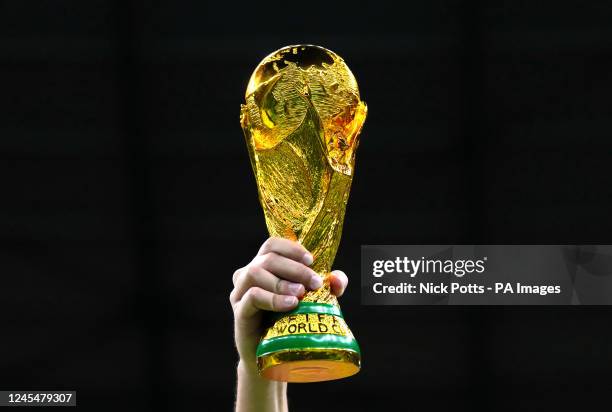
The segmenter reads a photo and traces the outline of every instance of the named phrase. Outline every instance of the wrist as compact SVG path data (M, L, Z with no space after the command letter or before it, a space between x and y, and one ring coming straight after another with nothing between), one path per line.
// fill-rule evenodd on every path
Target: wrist
M255 412L266 411L283 412L287 411L287 401L286 397L287 383L283 382L269 380L260 376L255 362L249 362L241 359L237 366L238 385L236 410L242 412Z
M241 358L238 363L237 367L238 373L244 375L245 377L256 378L260 378L256 363L252 361L246 361Z
M256 364L253 364L240 360L237 367L238 380L252 388L258 388L258 390L263 390L275 392L277 391L282 392L286 391L287 383L285 382L276 381L265 379L260 375Z

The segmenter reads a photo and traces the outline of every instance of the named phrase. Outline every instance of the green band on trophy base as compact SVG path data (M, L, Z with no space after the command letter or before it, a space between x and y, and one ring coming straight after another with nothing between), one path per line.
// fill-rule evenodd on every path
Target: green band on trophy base
M287 350L307 349L311 348L316 349L337 349L350 350L360 354L360 349L356 340L351 336L340 336L332 334L302 334L298 335L291 335L262 340L258 346L256 356L263 356L275 352Z

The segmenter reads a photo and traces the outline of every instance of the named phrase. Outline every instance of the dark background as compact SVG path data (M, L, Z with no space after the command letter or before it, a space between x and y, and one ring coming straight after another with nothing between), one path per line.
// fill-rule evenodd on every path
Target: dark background
M481 1L376 2L369 6L331 1L282 3L93 1L0 1L0 244L1 305L0 389L76 389L81 410L231 410L234 395L235 365L229 297L232 271L248 262L267 235L239 122L239 109L250 73L265 54L290 43L320 43L343 56L355 74L370 110L362 138L342 242L335 266L346 271L353 282L341 304L364 352L362 373L340 382L290 386L291 411L322 410L477 410L498 411L607 409L612 385L612 311L606 307L516 308L364 307L359 302L359 248L360 244L612 243L612 148L610 110L612 83L612 14L609 1L589 2Z

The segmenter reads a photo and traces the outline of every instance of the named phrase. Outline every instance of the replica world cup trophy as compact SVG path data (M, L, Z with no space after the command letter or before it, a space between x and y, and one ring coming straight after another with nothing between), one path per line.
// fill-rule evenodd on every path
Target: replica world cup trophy
M307 292L293 311L276 314L257 347L257 360L260 374L268 379L292 382L312 382L339 379L359 372L361 359L359 346L345 321L337 300L330 290L329 275L339 244L349 192L354 172L355 155L359 135L367 114L367 107L360 99L357 82L342 58L330 50L313 45L297 45L282 48L263 59L250 78L240 119L257 184L259 196L270 235L298 241L313 254L314 260L311 268L323 278L323 286L318 290Z

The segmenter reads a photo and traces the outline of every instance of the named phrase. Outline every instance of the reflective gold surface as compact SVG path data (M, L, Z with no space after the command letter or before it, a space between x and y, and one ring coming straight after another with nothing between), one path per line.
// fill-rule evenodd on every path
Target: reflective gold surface
M366 105L360 99L356 81L348 67L340 57L331 51L315 46L291 46L279 50L265 58L253 73L246 92L246 104L241 107L241 122L255 173L260 197L270 235L284 237L299 241L315 256L314 270L323 274L329 272L339 244L345 209L354 170L355 150L358 144L358 137L366 116Z
M343 318L331 315L314 313L308 313L306 314L300 314L284 317L275 322L272 327L268 328L263 338L268 339L280 336L286 336L292 334L308 333L311 334L331 334L343 336L347 336L351 333L346 323Z
M354 171L355 153L367 111L365 103L361 101L356 80L342 58L327 49L310 45L287 46L269 55L257 66L249 82L240 118L257 184L259 196L270 235L291 239L302 243L314 256L312 268L324 278L324 286L318 290L306 293L302 300L338 306L337 298L331 293L328 276L339 245L346 206ZM336 324L337 331L326 332L355 341L342 317L325 316L315 321L316 314L282 317L267 332L263 340L298 334L323 334L322 330ZM329 360L340 368L336 352L346 353L344 349L319 349L317 353L330 356ZM307 350L291 351L294 357L298 353L305 357ZM281 359L273 354L265 354L266 359ZM299 358L282 358L294 363ZM259 364L265 368L271 364L267 361ZM343 374L328 372L329 377ZM359 361L350 363L358 369ZM307 356L304 361L315 361ZM358 353L349 356L352 360ZM286 370L279 366L276 370Z
M289 382L301 383L325 381L343 378L356 374L360 368L360 357L358 353L349 350L333 349L309 349L305 350L292 350L277 352L258 358L258 367L262 371L262 375L268 379Z

